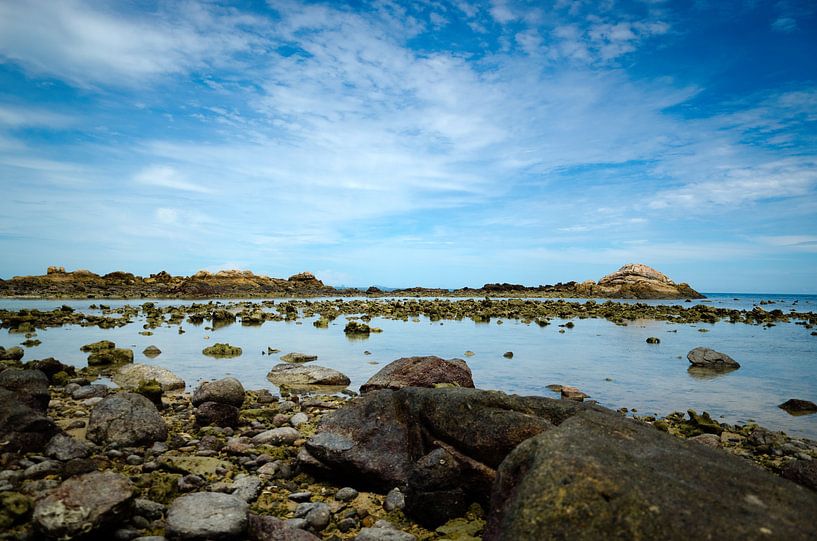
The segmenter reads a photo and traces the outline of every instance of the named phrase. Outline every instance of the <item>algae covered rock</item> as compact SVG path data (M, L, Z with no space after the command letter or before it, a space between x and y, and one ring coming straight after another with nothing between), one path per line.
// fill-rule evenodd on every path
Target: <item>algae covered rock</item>
M115 349L116 346L114 342L106 340L102 340L97 342L84 345L80 348L80 351L85 352L96 352Z
M484 540L557 539L758 539L766 536L784 539L813 539L817 534L817 526L812 518L817 512L817 494L760 469L739 457L702 445L689 443L624 417L596 411L584 411L560 425L520 444L499 466L491 498L491 507Z
M213 357L228 358L236 357L242 355L242 348L225 343L218 343L203 349L202 354Z
M96 366L131 363L133 362L134 356L132 349L122 348L114 348L112 349L103 349L90 354L88 358L88 366Z
M0 345L0 360L20 361L24 355L24 350L17 346L6 349Z

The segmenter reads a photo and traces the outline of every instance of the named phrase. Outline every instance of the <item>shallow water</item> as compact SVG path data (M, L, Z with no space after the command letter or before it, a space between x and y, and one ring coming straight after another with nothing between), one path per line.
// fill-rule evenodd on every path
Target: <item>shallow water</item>
M553 383L577 386L605 406L636 408L639 414L665 414L689 408L707 412L722 421L742 423L753 420L766 427L817 439L817 415L793 417L776 406L791 397L817 402L817 338L801 326L782 323L770 328L728 323L685 325L653 321L638 321L622 327L599 319L574 319L575 327L560 334L560 319L543 328L510 320L479 325L469 320L432 322L422 316L417 323L375 318L369 323L384 330L365 339L348 339L343 331L346 320L339 317L327 330L313 327L311 318L293 322L269 322L257 327L234 324L214 330L184 322L185 334L178 334L178 326L153 328L154 336L140 336L144 319L118 329L71 326L37 331L42 345L27 349L24 361L52 356L79 367L85 365L87 356L78 350L83 344L104 339L115 341L119 347L133 348L136 362L163 366L178 374L193 388L199 381L232 375L241 380L247 388L276 388L266 380L266 374L285 352L298 351L319 355L316 364L337 369L350 377L354 391L386 363L403 356L424 355L467 358L477 387L521 394L556 396L545 387ZM750 309L762 299L776 301L764 309L817 311L817 296L711 295L707 301L718 307ZM703 379L689 373L686 352L699 345L725 352L741 363L740 370ZM66 304L85 312L93 301L38 301L0 300L0 309L36 308L46 310ZM243 356L231 359L215 359L203 356L201 350L218 341L243 347ZM1 334L0 345L8 347L25 340L21 334ZM141 351L152 343L164 352L154 359L146 358ZM114 307L142 301L106 301L102 303ZM653 346L644 342L648 336L659 336L661 343ZM190 304L190 301L157 301L161 305ZM273 356L263 355L268 346L282 350ZM513 350L513 359L503 358L502 353ZM467 349L476 353L472 358L462 356Z

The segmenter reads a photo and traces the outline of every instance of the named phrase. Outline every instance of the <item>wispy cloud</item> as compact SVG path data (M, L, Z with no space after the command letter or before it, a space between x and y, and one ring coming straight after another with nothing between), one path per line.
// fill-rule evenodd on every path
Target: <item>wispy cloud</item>
M133 178L135 182L140 184L177 190L201 193L211 193L214 191L205 186L187 180L185 175L173 167L161 165L154 165L146 168L137 173Z
M208 65L223 64L234 54L250 50L262 41L251 30L259 24L259 19L206 3L183 2L159 5L157 11L150 13L121 12L125 5L113 2L25 0L0 3L0 57L20 63L33 73L59 77L82 86L98 84L129 85L143 85L145 81L161 75L188 72Z

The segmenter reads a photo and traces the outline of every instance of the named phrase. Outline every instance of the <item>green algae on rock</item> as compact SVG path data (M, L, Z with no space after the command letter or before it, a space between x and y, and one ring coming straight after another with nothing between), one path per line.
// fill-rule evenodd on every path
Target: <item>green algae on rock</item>
M242 355L242 350L240 347L231 345L226 343L217 343L213 345L203 349L202 353L207 356L228 358L235 357Z

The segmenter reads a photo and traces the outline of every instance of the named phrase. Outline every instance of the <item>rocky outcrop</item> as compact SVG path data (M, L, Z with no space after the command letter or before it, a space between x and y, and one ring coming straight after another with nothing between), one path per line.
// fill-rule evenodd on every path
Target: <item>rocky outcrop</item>
M391 362L371 377L360 389L362 393L380 389L399 389L405 387L434 387L440 385L448 385L471 388L475 388L471 372L464 360L460 359L447 360L434 356L425 357L415 357L401 358Z
M257 275L250 271L230 270L214 272L200 271L189 277L173 276L164 271L145 278L124 272L114 272L101 276L86 270L67 272L61 267L49 267L47 274L38 276L16 276L9 280L0 281L0 296L43 296L84 298L92 297L220 297L263 296L273 294L317 294L334 292L333 288L326 286L311 273L301 273L286 279Z
M498 392L459 388L432 389L412 387L394 391L386 390L372 391L324 418L314 436L307 441L306 448L311 457L326 467L329 473L351 483L367 484L385 491L396 486L406 488L407 510L423 523L438 524L463 513L471 501L487 501L495 470L513 448L526 439L551 428L584 407L578 403L535 397L517 397Z
M511 453L500 466L491 499L491 508L484 540L610 539L757 539L761 538L812 539L817 535L817 526L811 518L817 511L817 494L760 470L742 459L704 445L684 442L652 428L606 412L583 411L558 426L524 442Z
M684 283L677 284L664 274L648 266L641 264L628 264L623 266L617 271L600 279L595 286L589 288L592 295L616 298L639 298L643 299L702 298L703 296Z

